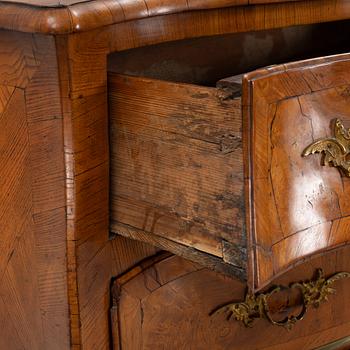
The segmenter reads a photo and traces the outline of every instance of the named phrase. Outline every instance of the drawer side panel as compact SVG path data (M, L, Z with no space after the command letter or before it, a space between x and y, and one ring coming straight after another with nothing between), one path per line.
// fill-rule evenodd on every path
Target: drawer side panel
M111 190L112 222L128 225L142 231L146 235L163 237L170 241L209 255L242 269L246 262L246 245L244 225L243 172L240 99L230 97L222 90L205 87L110 74L109 79L111 147Z

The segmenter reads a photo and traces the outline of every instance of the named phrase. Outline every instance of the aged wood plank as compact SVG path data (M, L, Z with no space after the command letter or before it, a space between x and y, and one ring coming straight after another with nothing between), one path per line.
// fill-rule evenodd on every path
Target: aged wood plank
M152 234L150 235L141 230L136 229L132 227L111 221L111 227L112 231L125 237L141 241L163 249L170 252L206 267L229 276L234 276L242 280L246 280L246 271L238 265L234 265L231 260L227 263L215 256L204 253L190 246L174 242L171 240L164 237ZM234 262L240 264L241 260Z
M200 251L205 252L214 257L224 258L228 264L233 263L241 276L246 264L245 251L243 180L243 164L241 142L241 124L240 99L233 98L231 91L155 80L110 74L109 84L111 127L111 208L114 224L121 223L135 228L133 238L137 237L136 232L143 231L142 237L155 235L183 246L194 248L195 255L201 255ZM160 239L148 239L154 243ZM169 244L174 250L177 244ZM185 256L191 255L188 249Z
M34 55L39 66L25 89L26 107L30 148L31 177L32 181L33 213L36 257L38 264L37 277L39 285L39 295L41 315L44 331L44 347L49 347L53 349L61 349L69 346L67 288L66 233L66 221L64 179L63 133L58 71L55 42L53 37L37 35L34 39Z

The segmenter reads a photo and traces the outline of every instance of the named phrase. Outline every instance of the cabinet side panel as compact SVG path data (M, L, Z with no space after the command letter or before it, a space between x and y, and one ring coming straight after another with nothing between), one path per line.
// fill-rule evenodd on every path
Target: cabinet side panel
M0 164L0 188L1 198L0 203L1 231L0 248L2 252L0 260L0 319L0 323L7 326L2 328L0 347L6 349L28 348L33 349L69 349L68 309L66 283L66 258L64 169L62 135L62 118L60 104L59 85L54 42L53 38L4 31L0 31Z

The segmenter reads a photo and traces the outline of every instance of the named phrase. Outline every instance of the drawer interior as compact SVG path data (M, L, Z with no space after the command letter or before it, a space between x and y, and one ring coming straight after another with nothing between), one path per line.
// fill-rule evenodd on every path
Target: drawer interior
M223 78L248 72L266 66L310 58L349 52L350 46L348 35L350 28L350 21L340 21L327 23L299 26L270 30L201 38L165 43L111 54L108 59L108 71L135 76L147 77L169 81L195 84L207 86L215 86L216 82Z
M349 51L348 35L350 22L339 22L286 28L253 33L246 33L168 43L112 54L108 61L111 167L111 232L149 243L218 271L246 280L248 268L247 235L245 223L246 207L242 136L242 111L240 93L241 74L268 65Z

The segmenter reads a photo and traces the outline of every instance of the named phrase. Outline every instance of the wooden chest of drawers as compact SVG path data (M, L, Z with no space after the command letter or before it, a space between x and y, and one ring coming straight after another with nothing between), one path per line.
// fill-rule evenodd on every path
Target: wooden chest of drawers
M174 1L78 1L0 1L0 214L2 227L0 241L0 349L110 349L182 349L316 349L327 345L329 349L349 348L350 327L348 274L350 270L348 225L350 95L349 58L350 3L346 0L262 1L258 0Z
M345 54L327 58L314 59L263 69L246 75L243 79L242 100L235 95L236 79L229 78L218 83L218 88L191 85L113 74L109 75L112 184L111 189L112 231L156 245L191 259L208 267L248 282L252 291L259 290L280 274L306 258L349 242L347 199L349 188L346 166L337 168L335 158L339 146L335 137L347 147L349 133L340 120L347 122L349 110L349 56ZM334 168L322 167L318 158L303 157L303 152L311 143L327 137L326 146L316 145L309 153L319 152L330 158L326 163Z

